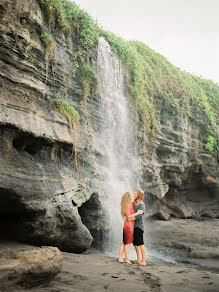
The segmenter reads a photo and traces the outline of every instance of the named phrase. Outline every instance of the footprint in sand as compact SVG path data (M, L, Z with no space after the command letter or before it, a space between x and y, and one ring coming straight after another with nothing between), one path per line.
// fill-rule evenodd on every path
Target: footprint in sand
M74 275L75 280L76 279L82 280L86 280L89 278L84 276L78 275Z

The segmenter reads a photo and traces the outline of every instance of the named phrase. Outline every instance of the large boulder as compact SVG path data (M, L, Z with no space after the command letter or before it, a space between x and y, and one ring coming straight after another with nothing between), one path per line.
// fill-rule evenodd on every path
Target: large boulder
M48 282L60 272L62 267L62 256L58 248L54 247L42 247L40 248L32 248L17 250L11 250L5 251L0 254L0 287L1 291L6 291L10 288L17 289L21 286L27 288Z

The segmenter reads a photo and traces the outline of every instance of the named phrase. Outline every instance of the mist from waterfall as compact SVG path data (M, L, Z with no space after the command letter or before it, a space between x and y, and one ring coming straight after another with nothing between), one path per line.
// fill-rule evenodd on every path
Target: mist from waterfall
M128 191L132 193L139 185L137 173L139 168L139 161L135 149L136 142L134 138L132 113L130 97L125 94L124 77L124 73L122 63L112 51L110 46L104 38L99 38L97 66L98 75L100 79L99 90L100 115L103 119L101 127L99 131L99 138L103 152L104 161L101 166L104 179L103 185L104 189L104 196L102 202L105 209L109 226L109 237L105 245L105 252L118 256L118 250L122 240L122 233L123 221L120 212L120 203L122 195Z

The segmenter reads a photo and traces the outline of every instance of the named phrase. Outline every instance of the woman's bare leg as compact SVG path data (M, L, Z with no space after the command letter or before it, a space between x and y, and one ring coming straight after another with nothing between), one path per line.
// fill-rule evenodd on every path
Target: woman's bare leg
M129 250L130 244L125 244L125 262L129 264L131 264L130 260L129 259Z
M124 243L122 243L120 247L119 260L119 262L124 262L123 258L124 248Z
M137 263L140 264L141 264L141 254L140 247L139 246L135 246L135 248L137 256Z

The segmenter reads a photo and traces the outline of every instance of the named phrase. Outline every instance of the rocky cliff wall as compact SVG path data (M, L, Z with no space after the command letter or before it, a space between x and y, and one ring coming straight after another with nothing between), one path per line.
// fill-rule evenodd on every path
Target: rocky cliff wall
M40 36L44 31L48 31L48 24L38 1L3 1L1 6L0 75L0 129L1 133L0 172L0 206L2 219L5 223L2 229L11 237L15 237L21 240L39 244L47 244L59 246L62 250L81 251L89 247L92 241L92 237L89 231L82 222L77 209L89 199L92 194L101 192L101 175L96 168L96 150L83 113L81 91L80 87L73 79L73 65L71 60L73 47L77 45L77 37L74 31L66 38L64 34L56 32L55 28L52 28L56 43L52 59L49 64L48 77L46 76L45 48ZM81 115L81 121L80 140L77 146L80 169L76 169L72 152L72 139L67 120L55 110L54 101L58 98L63 98L76 108ZM93 95L91 105L92 119L97 127L99 122L97 102ZM21 18L26 18L26 25L21 25ZM20 12L19 5L23 6Z
M166 220L171 216L182 218L197 218L202 216L218 218L218 201L219 197L218 186L218 165L217 160L204 149L203 145L205 136L208 130L208 123L204 114L196 107L193 108L193 118L185 118L182 113L170 104L163 100L156 101L156 113L158 120L160 129L159 133L145 139L143 144L140 144L140 154L142 158L142 183L147 194L146 199L146 205L149 206L147 215Z
M0 131L1 135L0 146L0 197L1 235L40 245L48 244L56 246L63 250L81 252L90 246L93 235L95 244L101 243L108 226L104 221L104 212L101 202L104 196L103 189L103 178L100 166L104 158L97 139L99 126L104 118L99 115L98 95L94 93L88 97L87 106L85 110L80 86L73 76L74 68L72 61L72 53L78 46L77 29L73 27L68 37L48 23L38 0L27 1L3 0L0 9ZM139 121L136 132L136 141L141 162L140 178L142 187L146 193L147 215L167 219L171 216L183 218L205 216L218 218L218 168L216 160L203 147L204 138L207 132L208 122L203 112L196 107L192 120L184 117L181 112L164 99L156 99L156 115L160 129L158 133L145 134ZM63 98L79 112L81 120L80 137L77 145L78 153L79 169L76 167L72 150L72 139L67 119L57 112L54 103L57 98ZM56 43L47 73L45 57L45 48L40 34L50 31ZM87 55L87 61L95 68L98 49L94 47Z

